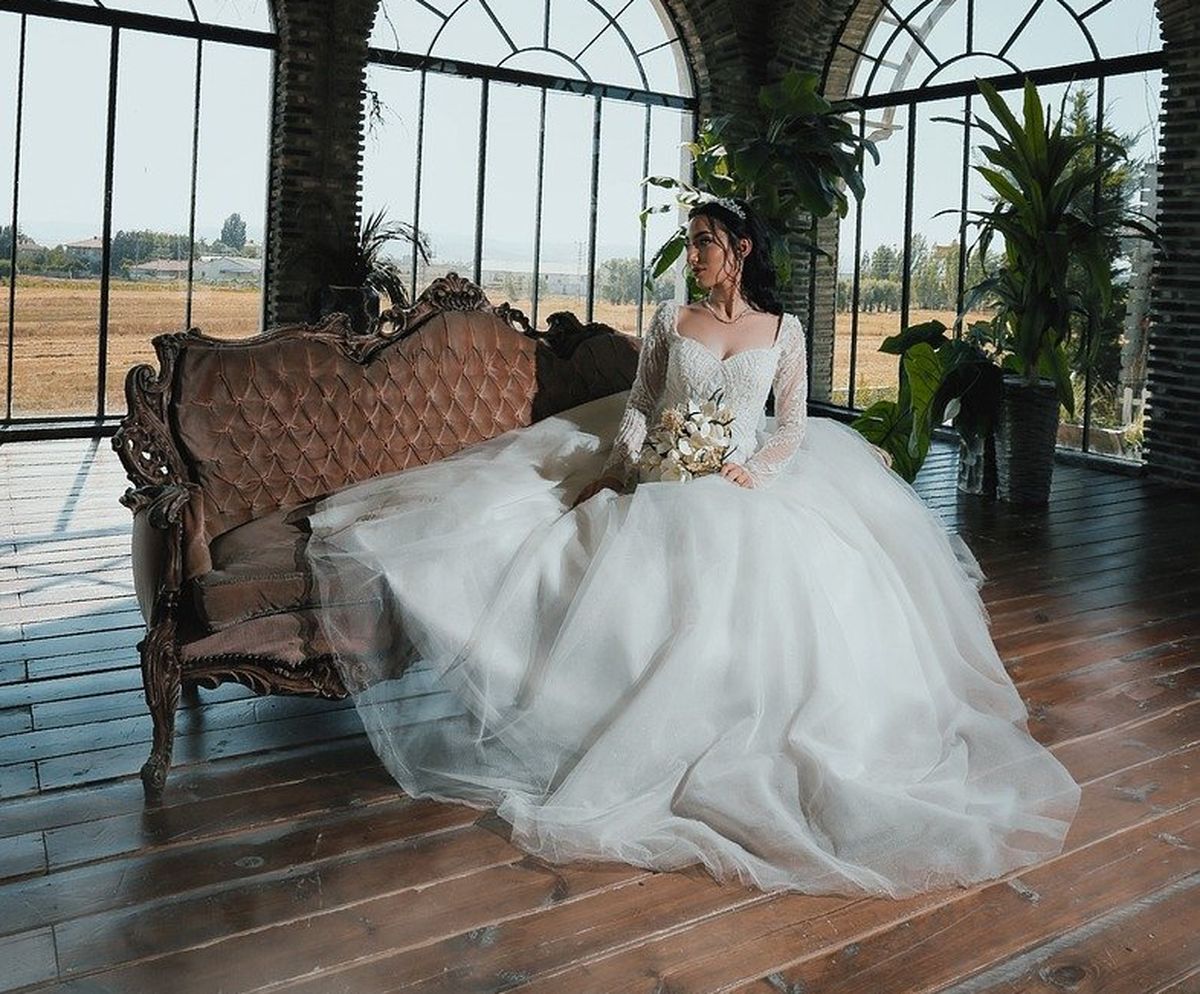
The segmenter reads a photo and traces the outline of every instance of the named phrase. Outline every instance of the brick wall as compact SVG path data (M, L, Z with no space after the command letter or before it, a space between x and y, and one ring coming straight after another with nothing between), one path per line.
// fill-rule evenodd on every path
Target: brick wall
M355 237L360 210L366 49L377 0L274 0L279 45L275 76L270 184L268 325L308 319L314 315L318 282L313 275L314 255L330 244Z
M1150 345L1148 365L1149 415L1145 438L1147 470L1153 477L1200 486L1200 210L1197 205L1200 201L1200 11L1193 0L1158 0L1166 53L1158 201L1161 230L1167 250L1156 254L1152 277Z

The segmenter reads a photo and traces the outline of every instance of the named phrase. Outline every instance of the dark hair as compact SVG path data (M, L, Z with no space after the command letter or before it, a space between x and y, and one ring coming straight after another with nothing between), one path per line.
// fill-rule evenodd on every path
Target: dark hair
M740 292L750 304L760 310L774 314L782 314L783 308L776 293L776 273L771 260L769 231L745 200L734 198L733 202L745 212L745 219L716 200L701 202L690 209L688 216L689 220L701 216L709 218L723 229L733 246L739 238L748 238L752 244L751 252L742 260Z

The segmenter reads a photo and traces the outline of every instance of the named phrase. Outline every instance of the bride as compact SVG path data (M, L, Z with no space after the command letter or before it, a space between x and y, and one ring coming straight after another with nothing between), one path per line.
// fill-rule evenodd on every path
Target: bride
M696 206L688 227L687 262L708 298L696 305L660 305L645 335L633 387L467 448L446 459L357 485L317 504L307 555L326 607L322 620L376 751L407 793L498 809L518 846L547 860L612 859L664 871L701 863L715 876L770 889L897 896L992 878L1060 852L1080 790L1059 762L1027 734L1025 709L990 640L975 561L857 432L829 419L806 419L806 347L801 323L776 300L765 231L744 201L720 199ZM641 453L648 428L666 406L709 398L717 390L732 413L732 451L718 471L678 483L647 472ZM762 415L773 386L777 414Z

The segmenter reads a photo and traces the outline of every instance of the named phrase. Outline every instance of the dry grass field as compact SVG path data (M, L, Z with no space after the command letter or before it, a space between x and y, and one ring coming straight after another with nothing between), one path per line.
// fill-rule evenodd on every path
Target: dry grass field
M21 277L16 288L12 416L23 417L95 413L100 282ZM111 414L125 411L123 384L126 371L134 364L155 361L150 343L154 334L184 328L185 294L181 283L156 284L115 280L110 285L106 411ZM257 333L262 300L258 288L197 285L193 294L192 324L217 337L239 338ZM876 351L884 338L900 330L898 313L860 314L855 404L861 406L885 396L895 396L896 359ZM833 401L844 404L849 377L850 315L838 314ZM635 305L613 305L597 300L594 318L628 334L636 330ZM586 304L575 297L546 297L539 302L539 324L544 325L546 314L568 309L582 317ZM949 325L954 319L950 312L913 311L913 323L936 318ZM8 320L8 286L0 289L0 336L6 332ZM516 300L512 304L530 313L529 300ZM7 375L5 350L0 345L0 367ZM489 295L498 303L501 297L493 290Z
M94 413L96 404L100 281L58 280L24 276L17 281L15 302L12 416L17 417ZM113 280L110 285L106 412L119 414L125 410L123 384L126 371L134 364L155 361L150 341L155 334L185 327L185 293L181 284L154 284ZM262 296L257 288L197 286L194 292L192 324L221 337L241 337L258 331ZM8 319L8 286L0 294L0 334L6 334ZM7 359L0 354L0 367L6 371Z
M896 399L898 361L896 356L880 353L878 349L884 339L901 331L901 321L899 312L868 312L859 314L857 342L857 359L855 371L855 407L864 408L879 399ZM832 402L845 405L848 393L851 335L851 316L848 312L837 314L836 327ZM948 329L953 327L955 315L954 311L911 310L909 323L915 325L934 320L941 321ZM984 313L968 314L968 322L987 319Z

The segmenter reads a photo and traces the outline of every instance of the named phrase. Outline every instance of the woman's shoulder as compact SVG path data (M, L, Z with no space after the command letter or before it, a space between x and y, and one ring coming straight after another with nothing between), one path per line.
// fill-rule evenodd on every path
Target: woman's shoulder
M781 316L781 323L779 333L780 341L786 341L793 345L798 343L803 344L804 338L804 327L802 319L795 313L784 311Z
M674 298L658 302L648 327L648 333L652 335L660 335L665 336L670 329L674 326L679 304Z

